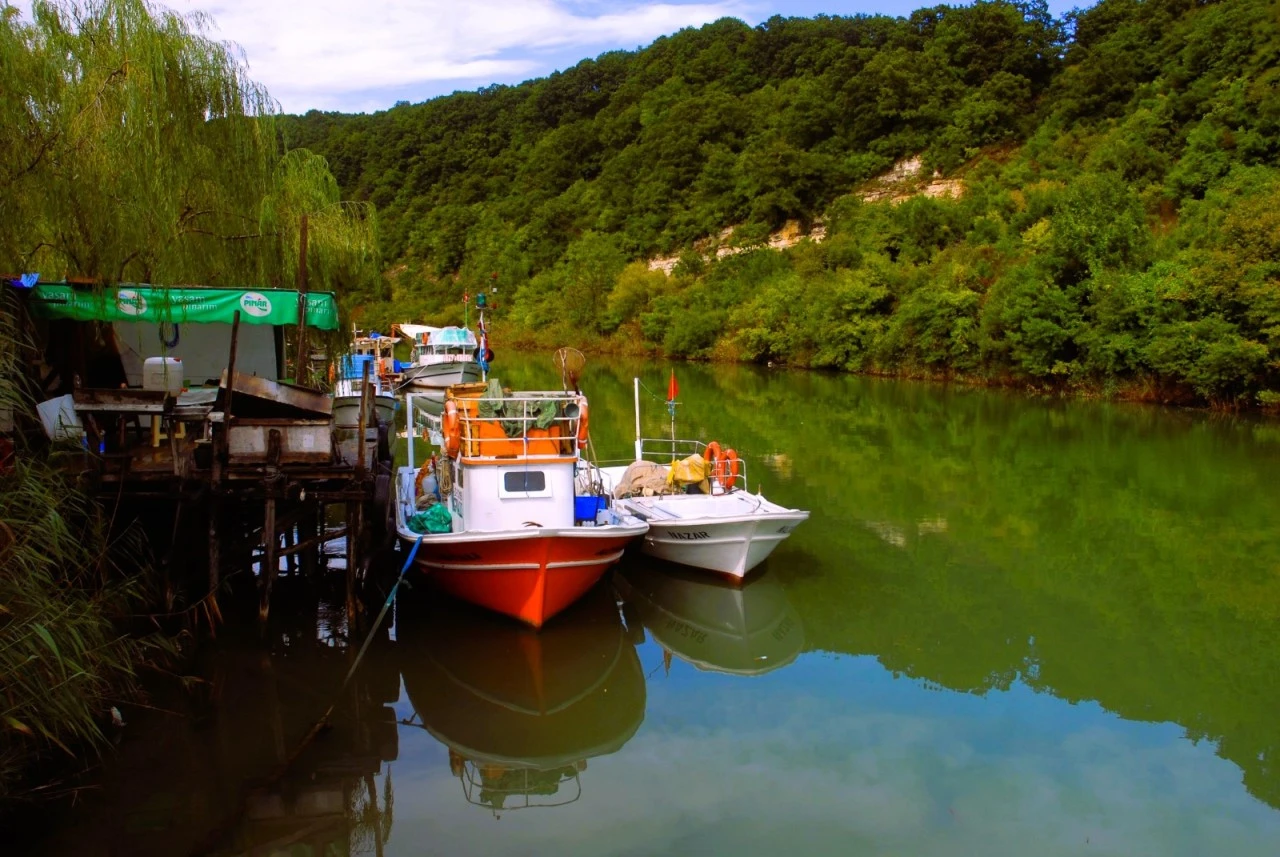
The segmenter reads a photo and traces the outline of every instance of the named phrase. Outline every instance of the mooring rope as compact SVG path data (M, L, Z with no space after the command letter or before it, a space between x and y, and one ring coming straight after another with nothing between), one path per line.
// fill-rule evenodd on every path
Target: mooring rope
M380 626L383 619L395 599L399 586L403 580L405 575L411 566L422 543L424 535L419 535L413 546L397 579L393 585L382 607L346 676L338 692L339 696L343 692L355 672ZM333 710L335 704L331 704L321 720L322 723Z

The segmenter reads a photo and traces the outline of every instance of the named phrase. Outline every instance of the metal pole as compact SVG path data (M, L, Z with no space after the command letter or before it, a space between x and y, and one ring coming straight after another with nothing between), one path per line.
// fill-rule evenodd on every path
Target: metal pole
M407 464L411 470L414 466L414 436L416 429L416 425L414 409L414 393L406 393L406 399L407 421Z
M634 384L635 437L635 460L642 460L642 438L640 408L640 381L639 377L634 377Z

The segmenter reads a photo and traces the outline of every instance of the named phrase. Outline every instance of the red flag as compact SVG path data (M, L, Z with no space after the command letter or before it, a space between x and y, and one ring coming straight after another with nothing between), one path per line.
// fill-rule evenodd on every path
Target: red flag
M668 401L676 401L679 391L679 387L674 373L674 369L672 369L668 388Z

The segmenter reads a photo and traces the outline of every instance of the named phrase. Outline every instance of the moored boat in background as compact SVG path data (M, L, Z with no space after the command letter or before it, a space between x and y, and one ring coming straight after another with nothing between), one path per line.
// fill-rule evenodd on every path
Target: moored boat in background
M383 336L375 332L365 335L354 329L350 353L331 366L331 380L333 387L333 417L335 426L342 428L358 427L363 388L366 379L371 386L372 402L375 413L367 419L367 424L373 425L373 416L380 422L388 426L393 424L397 403L393 388L396 368L393 347L401 340L394 336Z
M422 395L421 401L429 412L441 413L446 391L450 386L473 383L484 379L488 360L479 361L481 342L468 327L433 327L424 325L400 324L396 327L410 337L413 344L412 360L402 373L402 384Z

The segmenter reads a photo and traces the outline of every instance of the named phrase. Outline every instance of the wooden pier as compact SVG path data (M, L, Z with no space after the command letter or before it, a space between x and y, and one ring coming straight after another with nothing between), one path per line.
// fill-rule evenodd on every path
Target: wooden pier
M356 627L361 609L358 594L375 550L391 543L387 522L391 484L390 426L378 424L370 384L365 382L356 426L335 425L330 394L236 371L241 313L235 312L227 364L219 387L175 395L161 390L75 388L74 409L84 428L84 451L75 464L89 493L106 502L156 501L171 518L173 536L161 563L165 574L202 549L189 536L202 529L207 538L207 592L189 592L192 601L203 600L218 615L218 596L231 573L256 572L259 620L266 620L279 573L313 576L325 571L325 546L345 538L345 584L348 627Z

